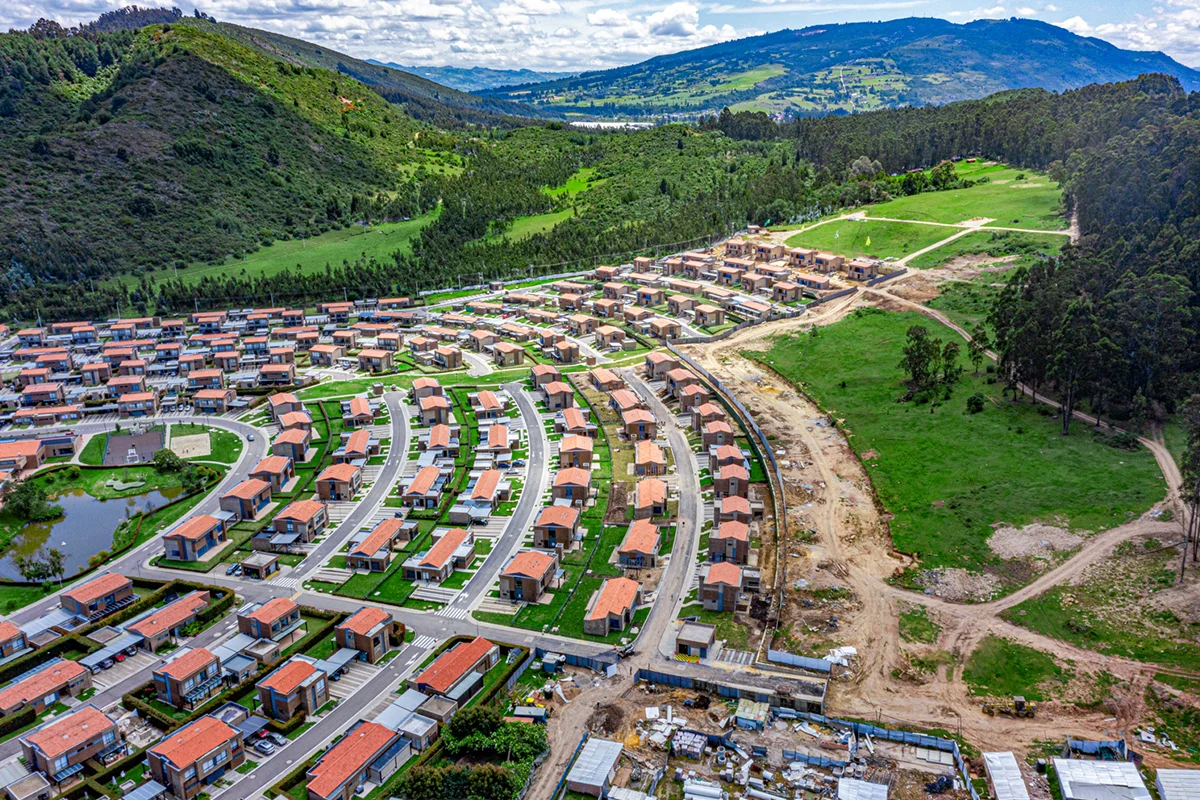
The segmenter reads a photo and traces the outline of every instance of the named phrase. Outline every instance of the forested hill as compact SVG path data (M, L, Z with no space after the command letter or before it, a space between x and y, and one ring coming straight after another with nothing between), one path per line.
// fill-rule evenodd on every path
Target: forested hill
M512 126L522 124L532 117L561 118L561 114L554 109L540 109L530 105L503 99L476 96L441 84L420 76L386 66L357 59L312 43L264 30L243 27L225 23L216 23L214 27L220 33L273 57L298 66L325 69L345 74L371 87L388 101L404 104L410 116L440 125L450 125L461 122Z
M1187 90L1200 89L1200 73L1156 52L1126 51L1098 39L1081 37L1059 27L1028 19L978 20L963 25L933 18L909 18L889 21L815 26L799 30L786 30L653 58L634 65L555 81L484 91L492 96L527 101L548 109L586 113L639 115L712 113L725 106L800 115L853 112L906 105L937 104L982 97L1002 90L1036 87L1059 91L1094 83L1122 81L1155 71L1175 76Z
M336 72L296 66L270 58L219 33L212 25L184 22L97 34L13 33L0 35L0 259L0 294L37 284L95 278L143 267L179 265L248 251L277 237L307 236L369 216L394 220L430 209L439 195L436 168L459 161L450 142L362 84Z

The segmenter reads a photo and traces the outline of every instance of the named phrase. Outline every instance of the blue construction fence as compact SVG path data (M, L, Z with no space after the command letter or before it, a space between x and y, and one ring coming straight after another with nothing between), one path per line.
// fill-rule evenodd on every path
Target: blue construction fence
M902 268L893 272L873 278L866 283L867 287L872 287L887 281L901 276L908 273L908 268Z
M548 653L555 653L563 656L567 665L584 668L588 668L602 675L606 674L609 667L616 664L618 659L615 654L589 657L562 651L552 651L541 648L535 648L534 653L537 659L541 659Z
M980 800L978 792L974 787L958 744L956 741L914 732L893 730L866 723L853 722L811 713L799 713L800 718L813 722L852 731L859 736L868 735L874 739L894 742L952 753L955 765L963 781L973 800Z
M768 649L767 658L769 662L784 664L827 674L831 672L832 664L829 660L806 657L772 649Z
M559 780L550 796L551 800L556 800L562 792L566 782L570 770L579 754L580 751L591 735L587 732L584 732L580 739Z
M529 666L535 660L534 653L526 650L524 658L522 662L506 682L506 690L511 691L515 686Z

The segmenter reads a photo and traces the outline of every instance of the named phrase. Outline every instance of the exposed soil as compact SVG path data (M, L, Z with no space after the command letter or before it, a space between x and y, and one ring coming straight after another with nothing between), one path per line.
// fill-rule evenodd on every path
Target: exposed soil
M1028 558L1047 559L1056 551L1073 549L1082 543L1086 537L1064 528L1038 523L1032 523L1021 528L1017 528L1001 523L993 526L995 531L988 539L989 548L1000 557L1007 559Z
M995 576L984 573L971 573L964 569L954 568L935 568L922 572L918 580L924 588L934 596L954 602L974 602L988 600L994 597L1000 588L1000 582Z

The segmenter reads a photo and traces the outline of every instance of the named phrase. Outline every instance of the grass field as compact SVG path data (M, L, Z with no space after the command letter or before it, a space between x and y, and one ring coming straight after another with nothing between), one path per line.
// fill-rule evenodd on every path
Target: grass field
M88 440L87 443L79 453L79 459L81 463L94 466L102 466L107 439L107 434L93 434Z
M910 267L925 269L935 268L961 256L980 254L995 258L1015 257L1012 263L1013 267L1034 262L1040 257L1058 255L1064 245L1068 243L1069 237L1056 234L1029 233L1012 231L993 231L981 230L963 236L945 245L908 261Z
M560 222L571 217L574 213L572 209L566 209L547 213L518 217L513 220L509 228L502 233L489 234L484 240L491 241L497 241L504 238L514 241L518 241L539 233L543 233L552 229Z
M1141 542L1126 542L1119 545L1112 556L1091 568L1083 577L1070 585L1057 587L1005 611L1003 615L1008 621L1073 645L1103 653L1166 666L1200 672L1200 624L1186 624L1157 599L1160 593L1175 589L1177 554L1176 550L1161 551L1157 538Z
M958 223L977 218L988 218L995 221L988 225L1040 230L1066 230L1067 222L1061 213L1061 188L1044 174L999 165L969 164L961 162L956 166L959 177L975 180L986 178L987 182L966 189L922 193L866 207L867 216L949 223Z
M1031 701L1043 701L1051 697L1056 684L1064 684L1071 677L1059 667L1050 655L1003 638L989 635L972 652L963 670L963 678L973 695L1006 698L1021 694Z
M968 331L972 331L975 325L980 322L987 324L987 319L996 298L1002 289L1002 285L1012 276L1010 271L986 274L974 280L965 281L943 282L938 287L939 295L928 301L926 305L941 312Z
M920 555L922 569L941 566L994 571L1002 589L1010 589L1032 578L1024 563L1001 561L987 546L991 523L1003 521L1020 526L1039 520L1081 531L1096 531L1118 525L1142 513L1164 495L1162 477L1148 451L1120 451L1094 439L1089 431L1077 426L1070 437L1061 437L1059 424L1026 402L1015 403L1001 397L1001 386L972 375L970 364L948 402L938 406L896 402L904 393L899 363L906 331L913 324L925 324L935 336L948 340L952 334L918 314L862 310L841 322L809 334L779 338L769 352L746 354L770 365L815 398L842 425L854 450L863 458L882 503L895 516L889 524L896 548ZM966 399L977 390L990 400L982 414L967 414ZM915 587L916 572L905 577Z
M593 167L583 167L571 176L564 185L553 187L544 187L543 192L552 197L560 197L564 196L571 198L595 185L602 183L607 179L592 180L597 170Z
M252 277L274 275L284 270L298 266L305 273L323 270L327 264L339 265L344 261L353 261L364 256L381 260L389 259L397 250L408 251L411 242L424 226L437 217L435 212L411 220L365 227L357 226L327 232L311 238L280 241L248 255L245 260L228 258L223 264L196 263L178 271L178 276L188 283L198 283L202 278L229 275ZM139 278L131 273L115 279L135 287ZM176 272L170 271L159 274L163 278L174 279Z
M867 256L882 258L892 257L899 258L954 235L958 231L951 227L880 221L833 220L788 238L787 246L813 248L850 257Z

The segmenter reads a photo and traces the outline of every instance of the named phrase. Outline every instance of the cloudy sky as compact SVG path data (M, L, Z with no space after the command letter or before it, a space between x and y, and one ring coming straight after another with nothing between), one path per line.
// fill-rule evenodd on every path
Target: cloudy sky
M770 31L847 21L866 21L911 16L934 16L958 22L987 17L1030 17L1063 26L1079 34L1099 37L1125 48L1162 50L1185 64L1200 67L1200 0L1048 0L986 3L949 0L611 0L186 0L137 0L142 5L178 5L190 14L193 5L223 21L262 28L305 39L360 57L407 64L574 70L612 67L663 54ZM76 25L129 0L0 0L0 30L27 26L41 16Z

